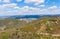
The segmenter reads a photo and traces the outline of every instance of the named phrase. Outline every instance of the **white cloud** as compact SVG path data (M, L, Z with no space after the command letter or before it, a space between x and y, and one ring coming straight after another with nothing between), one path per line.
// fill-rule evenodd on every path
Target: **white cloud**
M0 16L3 15L12 15L17 14L17 10L14 8L18 7L16 4L12 3L10 4L6 4L0 5Z
M41 5L39 6L44 7L46 5Z
M19 8L17 5L13 4L6 4L4 5L0 5L0 16L3 15L31 15L40 14L38 12L41 10L38 8L34 8L26 6ZM12 6L12 7L11 8L11 6Z
M49 9L54 9L58 7L54 5L54 6L49 7Z
M18 7L16 4L12 3L10 4L6 4L0 5L0 16L4 15L2 16L7 15L38 15L43 14L41 15L46 14L60 14L60 8L59 8L56 6L52 6L46 9L37 8L26 6L22 7Z
M35 3L35 5L37 5L43 3L44 3L45 0L25 0L25 3Z
M10 0L2 0L2 2L6 3L10 3Z
M7 7L5 6L10 7L14 7L18 5L14 3L9 3L11 4L5 4L1 5L4 6Z
M46 6L44 5L36 5L37 7L44 8Z
M60 14L60 8L56 6L52 6L46 9L42 10L42 13L54 15L52 14Z
M23 0L17 0L17 2L21 2Z

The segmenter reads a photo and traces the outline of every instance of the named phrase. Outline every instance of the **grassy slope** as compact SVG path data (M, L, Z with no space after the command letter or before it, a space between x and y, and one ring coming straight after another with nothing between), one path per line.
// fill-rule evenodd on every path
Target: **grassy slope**
M31 32L35 32L39 30L41 32L46 33L44 32L50 33L54 33L58 34L59 33L60 34L59 30L60 32L60 18L58 17L49 17L47 18L42 18L35 21L27 24L27 25L24 26L26 27L22 27L23 30L29 32L30 31ZM57 31L58 31L58 32L57 33Z
M51 34L60 34L60 17L44 17L42 18L41 18L35 21L28 23L26 23L26 22L13 19L9 19L3 20L0 21L0 25L4 27L5 25L6 28L0 32L0 39L9 39L7 38L14 39L57 39L55 38L60 39L60 36L56 37L51 36ZM45 35L40 33L48 33L50 35ZM21 26L23 27L20 27Z

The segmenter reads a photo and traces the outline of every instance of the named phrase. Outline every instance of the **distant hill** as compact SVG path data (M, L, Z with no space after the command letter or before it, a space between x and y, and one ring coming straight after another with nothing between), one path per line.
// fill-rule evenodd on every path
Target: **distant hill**
M17 19L26 18L36 18L47 17L56 16L60 16L60 14L55 14L57 15L18 15L6 16L0 16L0 19L11 18Z

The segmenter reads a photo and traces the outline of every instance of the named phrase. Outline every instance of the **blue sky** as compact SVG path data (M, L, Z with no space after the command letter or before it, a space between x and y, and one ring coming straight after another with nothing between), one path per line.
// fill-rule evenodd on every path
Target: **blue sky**
M13 15L37 15L50 14L60 14L60 0L0 0L0 16L4 16Z

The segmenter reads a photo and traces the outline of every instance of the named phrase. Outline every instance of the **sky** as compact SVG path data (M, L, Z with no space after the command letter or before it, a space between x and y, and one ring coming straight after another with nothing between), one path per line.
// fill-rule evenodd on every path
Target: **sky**
M0 16L4 16L17 15L39 15L52 14L50 15L56 14L60 14L60 0L0 0Z

